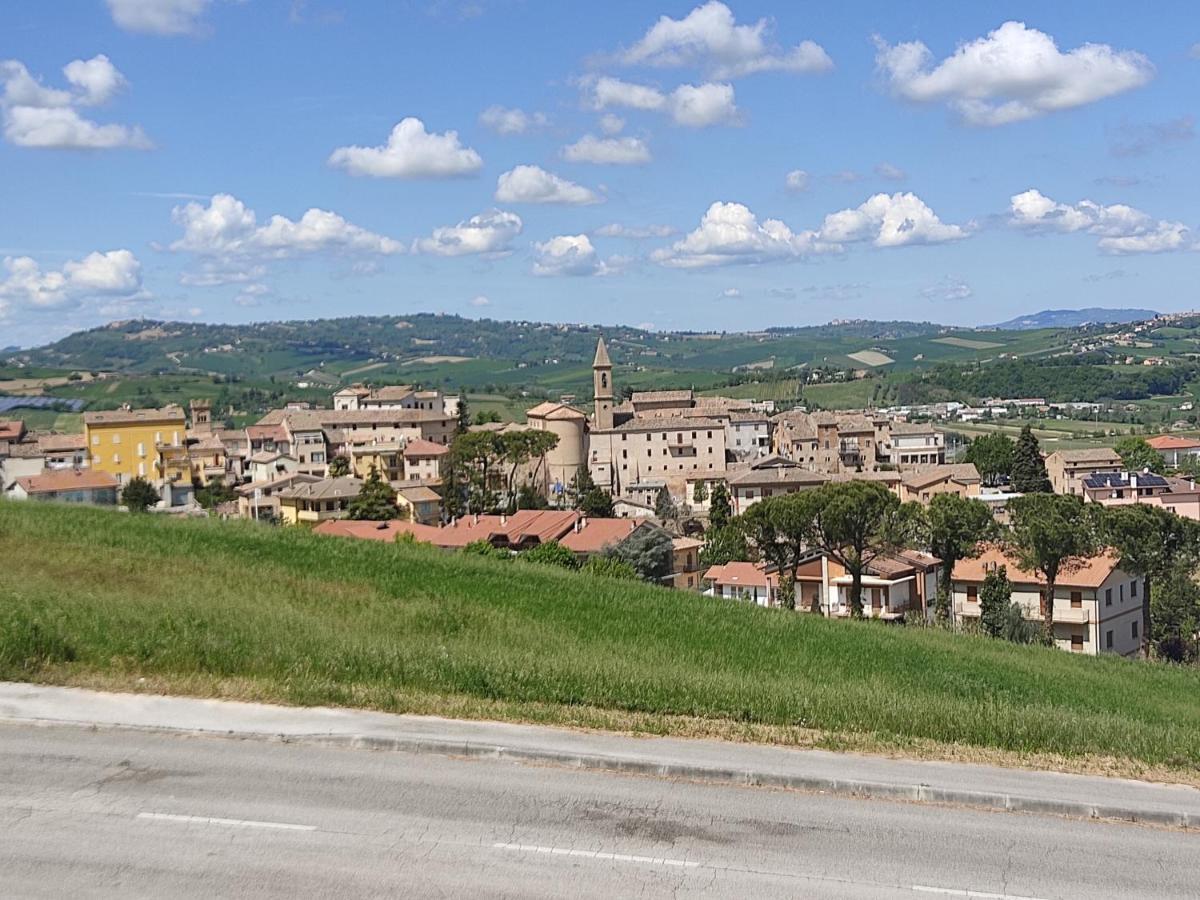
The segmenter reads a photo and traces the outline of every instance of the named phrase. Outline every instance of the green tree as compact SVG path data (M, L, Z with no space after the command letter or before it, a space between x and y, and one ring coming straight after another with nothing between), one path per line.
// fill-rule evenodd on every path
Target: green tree
M751 556L745 533L741 528L731 525L727 525L719 528L710 528L705 537L705 544L700 553L700 563L705 566L721 565L734 561L749 561Z
M205 509L212 509L221 504L237 500L236 490L219 477L213 477L205 486L195 491L196 502Z
M582 572L590 575L625 580L638 580L640 576L634 567L623 560L602 555L591 555L581 567Z
M661 582L671 574L673 549L672 538L664 529L652 527L638 529L620 543L605 550L602 555L624 562L632 567L644 581Z
M702 504L709 496L706 482L702 480L695 482L693 489L693 501L698 504Z
M668 521L674 519L676 515L676 505L666 486L660 488L657 494L655 504L655 516L662 521Z
M345 455L338 455L331 458L328 468L328 475L331 477L342 477L350 475L350 461Z
M1054 594L1059 576L1076 569L1097 550L1097 539L1093 517L1085 510L1081 499L1075 496L1043 493L1031 493L1010 501L1007 506L1011 517L1010 546L1021 568L1040 574L1046 582L1042 596L1043 630L1048 643L1053 641Z
M939 621L946 622L950 616L950 591L954 566L962 559L976 557L980 543L998 537L999 529L990 509L983 502L948 493L934 495L924 515L927 544L931 553L943 561L939 580L936 601L936 615Z
M974 464L984 484L991 485L998 483L1000 479L1011 475L1013 466L1014 450L1014 443L1008 436L998 431L977 438L969 444L963 457L964 462Z
M573 508L590 517L597 518L611 518L613 514L613 500L611 494L596 484L585 465L579 469L567 488L567 499Z
M467 486L462 477L462 464L454 458L454 454L450 454L445 457L441 470L442 479L441 490L441 498L443 518L447 521L465 514L467 510Z
M1002 637L1010 608L1013 604L1011 598L1012 591L1005 567L1001 566L987 572L981 587L979 596L981 627L990 637Z
M1013 452L1012 473L1011 481L1013 489L1021 494L1048 493L1052 490L1037 438L1033 435L1031 428L1027 423L1021 430Z
M1031 644L1038 640L1040 629L1037 624L1026 619L1022 607L1017 602L1011 602L1006 610L1000 637L1012 643L1023 644Z
M919 507L914 504L901 504L897 497L879 482L857 480L823 485L815 490L795 496L814 495L812 545L842 565L851 576L850 610L852 617L861 618L863 613L862 596L862 578L869 564L875 559L911 545L919 533L921 518Z
M709 506L709 520L711 527L720 528L728 524L732 514L729 492L725 482L717 481L711 491L711 498Z
M549 504L544 495L529 483L521 485L517 492L516 501L516 507L518 510L525 509L531 509L535 510L548 508Z
M1157 656L1174 662L1185 663L1195 662L1199 651L1197 636L1200 631L1200 589L1190 568L1181 566L1173 569L1164 576L1153 598L1152 641Z
M141 477L134 477L123 487L121 494L121 502L130 512L139 513L145 512L149 507L157 505L161 499L158 490L148 481Z
M509 551L495 547L489 541L481 539L465 544L461 552L468 555L477 556L503 561L511 561L514 557Z
M466 512L480 514L493 510L498 502L493 484L499 479L495 471L505 456L500 434L489 431L472 431L455 437L451 445L450 460L452 466L458 469L458 477L466 492Z
M779 572L779 603L786 609L795 609L795 581L799 564L810 552L810 546L814 539L814 521L820 498L819 489L760 500L734 521L755 547L759 555Z
M465 390L460 392L457 411L456 428L456 434L464 434L470 430L471 418L470 411Z
M1143 648L1147 647L1152 638L1153 624L1152 584L1181 566L1194 569L1200 560L1200 525L1162 508L1141 504L1103 508L1099 523L1100 541L1116 550L1121 557L1123 569L1143 578L1143 617L1142 630Z
M554 540L540 543L533 547L519 554L520 559L532 563L555 566L568 569L579 569L579 562L576 556L572 551Z
M474 425L482 425L501 422L501 418L498 412L494 410L478 410L474 416Z
M359 492L349 503L347 509L347 518L353 520L380 521L388 521L399 517L396 501L396 493L389 483L382 478L375 467L371 466L368 475Z
M541 460L558 444L558 435L550 431L531 429L504 432L498 435L498 444L500 453L509 467L505 482L509 508L516 509L516 499L515 481L518 468L534 460Z
M1122 463L1126 470L1132 472L1140 472L1146 470L1156 473L1161 473L1165 468L1165 461L1161 454L1148 444L1145 439L1131 435L1118 441L1114 448L1117 454L1121 457Z

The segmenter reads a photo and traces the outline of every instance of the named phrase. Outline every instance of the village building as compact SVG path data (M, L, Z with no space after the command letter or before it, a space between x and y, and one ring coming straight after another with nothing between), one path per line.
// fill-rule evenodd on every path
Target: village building
M84 469L60 469L17 478L4 492L6 497L13 500L26 500L113 506L117 504L120 485L116 477L107 472Z
M1200 441L1195 438L1170 435L1157 435L1146 439L1147 444L1159 453L1168 466L1176 468L1184 464L1194 462L1200 458Z
M159 448L166 445L182 445L186 432L186 419L182 407L169 405L159 409L124 409L83 413L85 442L91 455L90 468L113 475L122 485L139 476L155 483L163 479Z
M1052 490L1056 493L1084 496L1084 479L1094 474L1108 472L1120 472L1124 466L1120 457L1112 448L1091 448L1087 449L1059 450L1048 455L1044 461Z
M1054 642L1058 648L1086 654L1114 653L1124 656L1136 656L1140 651L1143 641L1145 590L1141 579L1121 568L1120 559L1112 551L1088 559L1061 572L1055 586L1053 621ZM1042 576L1025 570L998 546L989 546L976 558L960 560L954 567L952 579L953 610L955 617L964 620L978 619L981 613L980 590L988 572L1003 566L1012 588L1012 601L1018 604L1027 620L1040 623L1044 620L1044 592L1047 584Z

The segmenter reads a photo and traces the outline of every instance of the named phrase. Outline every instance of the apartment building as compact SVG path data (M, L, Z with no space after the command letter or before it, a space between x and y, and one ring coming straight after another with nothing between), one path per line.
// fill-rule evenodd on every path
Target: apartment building
M1136 504L1156 506L1190 519L1200 520L1200 492L1194 480L1145 472L1101 472L1083 478L1084 501L1097 503L1103 506L1120 506Z
M945 463L944 435L931 425L897 422L878 412L809 412L793 410L771 417L773 447L775 452L811 470L830 474L844 472L872 472L888 467L907 470Z
M308 482L296 481L275 493L278 500L280 520L288 525L312 525L329 520L343 518L349 504L359 493L363 484L362 480L348 476Z
M450 453L449 446L418 438L409 441L405 444L402 452L404 473L403 479L410 482L414 481L430 484L439 484L442 478L442 465Z
M722 476L726 468L726 432L722 422L706 418L654 416L631 419L609 429L594 430L589 434L587 463L593 480L616 495L622 493L624 486L655 478L678 481L680 494L688 477L700 475Z
M902 502L915 501L927 506L937 494L952 493L965 498L978 498L981 490L981 478L974 463L938 465L904 473L901 477L895 491Z
M1112 448L1089 448L1055 451L1045 458L1045 463L1052 489L1056 493L1084 496L1084 480L1091 475L1108 472L1120 472L1124 467L1119 455Z
M186 434L186 417L183 409L175 405L169 405L160 409L124 409L83 413L84 439L91 457L90 466L94 470L111 474L123 484L136 477L157 481L164 479L160 461L159 447L166 445L182 445Z
M1141 579L1123 570L1118 557L1111 552L1086 559L1083 564L1060 574L1055 587L1053 629L1055 645L1061 649L1093 655L1107 652L1133 657L1140 652L1144 638L1144 586ZM967 620L980 617L979 593L988 572L1002 565L1012 586L1012 600L1020 605L1026 619L1041 623L1044 618L1044 580L1040 575L1022 569L1016 561L997 546L989 546L978 558L961 560L953 569L952 590L954 616Z
M731 471L726 480L728 486L732 508L735 515L743 513L759 501L776 496L780 496L814 488L829 481L829 476L810 470L791 460L781 456L770 456L739 470Z

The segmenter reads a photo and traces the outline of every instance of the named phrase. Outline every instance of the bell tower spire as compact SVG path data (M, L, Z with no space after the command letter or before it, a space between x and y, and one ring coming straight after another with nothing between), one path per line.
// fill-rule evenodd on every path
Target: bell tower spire
M613 401L612 366L603 337L599 337L593 366L594 408L594 428L602 430L611 429L613 425Z

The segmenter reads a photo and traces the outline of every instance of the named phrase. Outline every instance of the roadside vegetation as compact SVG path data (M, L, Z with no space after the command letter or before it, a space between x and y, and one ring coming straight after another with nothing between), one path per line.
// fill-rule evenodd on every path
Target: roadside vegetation
M155 516L40 504L0 503L0 678L174 692L301 704L326 704L783 741L812 745L1100 770L1195 781L1200 759L1200 671L1189 667L1077 656L1060 651L934 629L907 629L762 609L555 565L515 564L468 554L447 554L423 546L323 538L299 530L212 521L171 521Z

